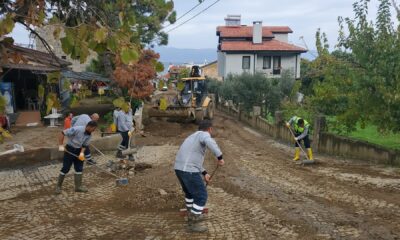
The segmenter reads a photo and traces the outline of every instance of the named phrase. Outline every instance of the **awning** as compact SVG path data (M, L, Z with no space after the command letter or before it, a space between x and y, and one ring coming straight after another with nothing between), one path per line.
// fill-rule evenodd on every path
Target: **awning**
M68 78L71 79L87 81L95 81L107 83L111 82L112 81L108 78L104 77L101 75L96 73L90 72L76 72L68 70L61 72L62 77Z

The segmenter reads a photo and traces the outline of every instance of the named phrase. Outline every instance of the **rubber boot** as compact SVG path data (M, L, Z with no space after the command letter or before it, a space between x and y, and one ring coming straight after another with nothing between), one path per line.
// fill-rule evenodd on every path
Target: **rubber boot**
M313 160L313 155L312 150L313 149L309 148L307 150L309 160Z
M295 149L295 158L294 156L293 161L297 161L300 160L300 149L301 148L297 147Z
M189 212L188 217L188 231L191 232L196 232L200 233L208 231L208 229L206 226L202 226L199 219L200 215L194 214L191 212Z
M190 217L193 221L200 222L206 220L206 215L204 214L191 214L191 208L187 208L188 218L189 219ZM195 216L197 218L192 218Z
M88 189L84 186L82 186L82 174L75 174L74 176L75 188L75 192L88 192Z
M56 184L55 194L61 194L62 190L62 186L65 176L65 175L60 174L58 178L57 185Z
M119 158L123 158L124 157L121 150L117 150L116 157Z

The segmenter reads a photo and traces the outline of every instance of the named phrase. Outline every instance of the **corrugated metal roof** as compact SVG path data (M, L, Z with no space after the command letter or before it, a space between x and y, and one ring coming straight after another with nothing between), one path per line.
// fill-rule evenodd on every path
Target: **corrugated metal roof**
M105 82L107 83L111 81L109 78L104 77L101 75L96 73L90 72L76 72L68 70L64 71L61 72L61 73L63 77L72 79L88 81L92 81L93 80L101 82Z

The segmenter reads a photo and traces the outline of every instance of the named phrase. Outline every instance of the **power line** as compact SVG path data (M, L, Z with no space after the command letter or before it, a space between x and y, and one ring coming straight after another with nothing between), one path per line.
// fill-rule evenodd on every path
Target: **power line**
M171 29L165 32L168 33L176 29L190 21L201 14L206 11L210 8L216 4L220 1L222 0L216 0L215 2L210 5L209 6L198 13L184 22Z
M182 18L188 14L199 6L207 0L204 0L200 2L185 13L183 15L176 19L175 23L171 23L168 25L162 28L164 29L172 25L173 25Z

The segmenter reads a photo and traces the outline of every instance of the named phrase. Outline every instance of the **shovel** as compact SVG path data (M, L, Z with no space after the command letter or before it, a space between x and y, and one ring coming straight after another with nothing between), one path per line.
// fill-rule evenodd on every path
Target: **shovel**
M110 172L109 172L102 168L94 164L90 166L94 166L99 169L103 172L112 176L116 178L116 184L117 186L121 186L128 185L128 178L121 178L114 174ZM75 157L79 158L79 156L70 152L65 149L65 152ZM99 150L92 145L98 152ZM105 156L104 153L103 156ZM102 154L101 151L100 153Z
M132 155L136 153L137 153L137 149L135 148L132 149L131 146L131 141L133 133L133 132L132 130L132 134L129 138L129 140L128 149L126 149L122 151L121 150L122 155L126 156L128 155Z
M298 140L295 139L296 137L291 128L290 127L288 128L296 142L299 147L304 154L306 156L307 160L302 160L302 165L314 164L316 162L313 160L309 159L308 155L307 154L302 147Z
M3 155L14 153L19 152L24 152L24 147L22 145L18 144L14 144L13 147L13 149L0 153L0 156Z

